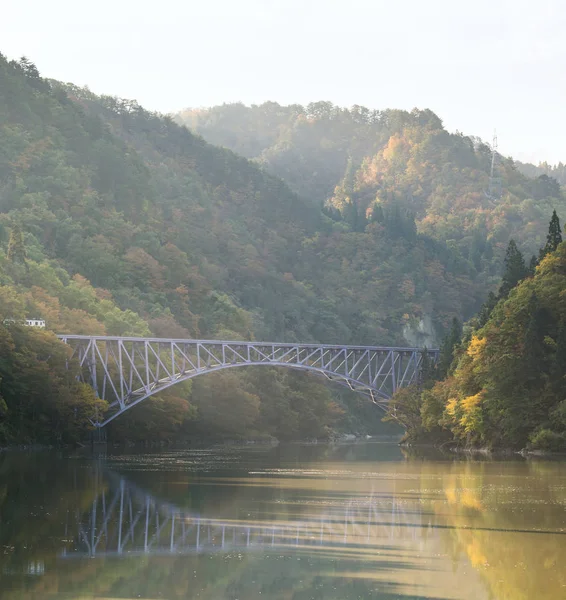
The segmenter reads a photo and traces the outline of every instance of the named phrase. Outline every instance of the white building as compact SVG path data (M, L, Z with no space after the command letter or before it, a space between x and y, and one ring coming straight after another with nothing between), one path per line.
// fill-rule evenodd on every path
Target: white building
M45 325L45 320L36 318L26 318L25 323L26 326L34 327L45 328L46 324Z

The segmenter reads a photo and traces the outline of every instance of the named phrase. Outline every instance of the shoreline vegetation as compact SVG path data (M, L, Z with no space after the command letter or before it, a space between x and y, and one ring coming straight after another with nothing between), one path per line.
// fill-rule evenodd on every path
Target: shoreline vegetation
M146 440L111 442L104 441L57 445L51 444L25 444L0 447L0 454L56 452L70 452L74 455L114 451L151 451L163 449L190 449L223 447L232 448L260 448L290 445L308 446L315 445L326 445L331 446L367 444L395 444L407 452L414 452L422 458L432 451L432 455L494 458L517 458L532 459L536 458L559 459L566 457L566 450L559 451L528 449L496 448L473 446L463 446L452 440L448 443L440 443L416 441L399 441L399 436L356 436L352 434L343 434L330 438L281 441L274 438L243 439L198 438L191 440L160 441L154 442Z
M399 442L399 446L403 448L409 449L413 448L421 452L427 448L438 452L454 454L459 454L472 456L505 457L521 456L526 458L543 457L554 457L561 458L566 457L566 449L555 451L548 450L523 448L519 450L511 448L480 446L463 446L451 439L450 443L445 442L441 443L410 441L403 441Z

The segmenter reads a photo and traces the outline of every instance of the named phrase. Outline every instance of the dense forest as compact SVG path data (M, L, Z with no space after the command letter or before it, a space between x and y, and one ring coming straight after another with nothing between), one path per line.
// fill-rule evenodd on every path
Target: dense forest
M498 294L491 293L478 315L470 320L463 333L456 320L444 343L437 369L429 368L420 384L401 390L395 395L389 408L388 418L402 424L407 432L407 439L413 441L455 442L462 445L493 448L524 448L547 451L565 451L566 445L566 242L562 242L562 235L558 215L554 212L550 223L546 244L528 265L512 239L509 244L505 259L505 268Z
M530 256L544 243L548 216L555 208L560 215L566 212L566 201L560 189L563 167L523 165L497 153L493 180L490 185L492 149L480 139L446 131L440 118L429 110L371 110L360 105L347 109L325 102L286 106L270 102L257 106L230 104L203 110L185 110L175 117L209 141L240 153L282 178L303 197L320 206L336 221L354 231L367 231L376 223L407 235L413 230L446 244L459 277L482 283L482 294L497 285L503 255L509 239L514 238L522 251ZM522 172L531 166L528 177Z
M204 111L188 111L174 118L149 112L134 101L94 95L87 89L44 79L29 60L9 61L0 55L0 315L3 346L0 358L0 441L75 441L88 429L87 415L99 401L64 373L65 352L52 333L140 335L435 346L449 330L454 319L469 320L499 283L503 254L511 236L528 256L543 244L547 219L553 208L566 213L566 203L556 179L545 174L529 179L508 159L497 157L498 194L488 194L491 150L479 140L447 132L432 111L370 111L360 106L347 110L323 102L301 107L227 105ZM200 378L142 404L112 425L116 437L170 439L189 434L235 436L268 434L283 439L326 436L336 429L365 432L379 426L380 416L359 398L333 392L315 378L295 373L253 368ZM16 323L28 316L45 318L49 332L30 332ZM194 132L177 122L182 119Z

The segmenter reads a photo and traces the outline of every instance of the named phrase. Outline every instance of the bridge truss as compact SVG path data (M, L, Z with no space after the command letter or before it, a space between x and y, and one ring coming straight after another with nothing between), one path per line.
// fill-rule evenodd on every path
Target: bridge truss
M241 366L262 366L285 367L316 372L367 397L384 411L393 393L399 388L419 381L424 350L417 348L405 348L302 344L219 341L72 335L60 335L59 338L73 348L73 355L79 362L78 377L92 386L99 397L108 403L108 411L103 415L94 415L92 421L96 427L102 427L143 400L175 384L203 374ZM432 361L437 361L438 350L426 351Z

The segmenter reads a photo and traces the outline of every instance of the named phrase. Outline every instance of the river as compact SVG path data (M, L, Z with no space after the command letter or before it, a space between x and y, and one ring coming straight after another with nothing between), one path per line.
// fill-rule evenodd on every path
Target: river
M143 452L107 450L106 454L65 456L55 453L0 453L0 596L1 600L114 598L229 600L270 600L439 599L554 600L566 598L566 462L519 458L500 460L409 453L395 445L382 443L357 444L220 447Z

